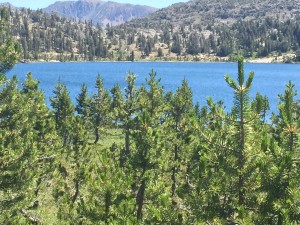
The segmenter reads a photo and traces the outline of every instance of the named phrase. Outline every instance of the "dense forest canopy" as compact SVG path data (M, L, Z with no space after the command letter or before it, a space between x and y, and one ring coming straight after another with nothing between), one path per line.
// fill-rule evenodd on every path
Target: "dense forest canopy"
M17 61L21 53L18 47L5 31L8 18L5 9L0 12L1 18L0 48L1 52L0 103L0 224L278 224L300 224L300 197L299 192L300 178L299 141L300 109L295 86L291 81L287 83L285 91L279 95L278 112L266 122L266 113L269 107L267 98L258 93L254 99L249 98L249 91L255 78L254 72L245 75L243 58L239 57L237 65L238 76L236 81L229 75L225 75L225 81L234 94L232 109L226 113L224 104L207 97L207 106L201 107L192 101L193 94L186 79L174 92L166 92L155 72L151 70L144 86L136 87L135 82L136 78L133 72L128 73L124 93L117 84L110 90L105 89L103 78L99 75L95 81L95 92L90 95L87 86L83 83L74 106L64 83L58 82L53 91L50 108L46 105L44 93L39 87L39 83L30 72L20 88L16 75L10 80L4 75Z

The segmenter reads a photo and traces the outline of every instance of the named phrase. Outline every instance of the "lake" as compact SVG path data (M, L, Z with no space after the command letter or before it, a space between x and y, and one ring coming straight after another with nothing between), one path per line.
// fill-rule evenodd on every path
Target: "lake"
M175 91L181 83L183 79L187 79L193 92L194 102L198 101L201 106L206 105L206 100L207 96L211 96L215 101L223 100L228 110L233 104L233 92L224 79L225 73L235 78L237 77L237 63L209 63L187 62L79 62L72 62L70 63L39 63L17 64L12 71L8 73L9 78L15 73L22 84L28 72L32 72L33 76L40 81L40 88L44 91L49 104L49 97L53 96L52 91L59 79L66 85L74 102L76 97L80 91L81 84L84 83L88 86L90 93L95 92L95 79L99 73L103 78L105 87L109 89L116 83L120 84L122 89L126 86L125 79L126 75L129 70L133 72L137 77L136 85L139 86L145 83L145 79L153 68L157 73L157 77L161 79L161 84L168 90ZM282 94L289 79L296 85L297 90L300 84L300 64L265 64L245 63L245 74L247 78L250 71L254 71L255 75L250 96L255 97L256 92L267 95L270 101L271 111L276 111L278 100L278 94Z

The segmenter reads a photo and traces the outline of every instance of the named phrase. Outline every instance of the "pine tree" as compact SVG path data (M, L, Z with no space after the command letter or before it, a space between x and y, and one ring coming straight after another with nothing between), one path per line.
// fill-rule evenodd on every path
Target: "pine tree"
M164 56L163 53L162 48L158 48L157 53L157 57L163 57Z
M139 110L141 111L145 110L149 112L151 118L156 119L161 113L163 109L163 92L164 88L160 84L161 79L160 78L156 79L157 73L152 70L149 75L149 78L146 78L146 83L148 86L148 88L142 86L139 91L139 99L138 97Z
M299 214L296 208L300 200L298 192L299 182L299 157L299 142L298 144L299 136L299 104L297 100L295 100L297 93L294 89L295 85L290 82L286 86L284 94L279 95L280 102L278 103L279 115L273 117L274 128L273 133L274 137L278 142L278 146L275 150L273 154L273 169L269 171L268 175L265 179L266 188L268 191L268 201L266 201L264 209L269 209L263 212L269 215L271 222L275 224L292 224L298 222Z
M171 173L169 176L171 181L170 190L170 194L172 205L173 217L172 223L187 223L187 212L182 209L189 205L185 198L188 193L189 180L187 175L191 167L192 155L192 137L196 127L196 119L193 107L192 92L188 84L187 80L183 80L181 85L171 97L167 103L166 116L164 125L168 149L168 154L164 156L169 158L168 166Z
M135 60L135 56L134 51L131 51L130 56L130 61L134 62Z
M39 197L39 190L46 184L42 182L50 178L49 174L51 166L50 166L54 159L53 149L57 146L57 138L50 126L45 125L48 123L51 124L51 118L46 107L43 94L38 88L38 81L32 79L31 74L29 74L23 85L23 89L19 92L16 77L11 80L7 80L5 84L1 89L0 96L1 105L0 124L2 128L0 134L1 139L0 150L1 157L4 163L1 164L1 189L0 193L1 199L1 208L2 214L0 217L0 222L16 224L14 223L40 222L40 219L34 215L29 216L27 209L38 207ZM49 142L55 142L49 147Z
M88 95L88 89L86 85L84 84L82 84L81 89L81 91L76 99L77 103L76 107L75 108L76 111L85 125L85 129L88 130L90 130L90 125L91 127L90 120L91 120L90 116L91 112L91 99Z
M182 54L181 53L181 48L179 34L177 33L176 32L173 36L173 41L171 49L171 52L176 53L178 55Z
M61 152L59 157L56 161L56 167L53 176L53 181L55 184L53 190L53 196L58 210L57 217L61 223L81 223L84 219L81 212L80 212L84 197L84 191L86 178L89 174L90 168L90 158L88 158L90 150L88 146L88 134L84 126L84 121L82 121L80 117L75 117L71 133L72 134L71 141Z
M0 59L0 138L0 189L0 209L1 207L0 223L7 224L26 223L26 215L25 208L30 206L34 200L34 192L31 191L34 187L35 171L32 170L36 167L37 153L37 149L35 141L37 140L36 129L36 120L30 117L35 114L32 110L34 106L33 101L28 102L28 98L22 96L18 88L18 81L15 76L9 81L4 74L16 64L20 55L20 50L17 44L14 43L5 31L8 20L8 15L6 9L1 8L0 15L0 37L1 35L0 50L1 54ZM35 217L31 217L31 221L40 221Z
M243 59L238 60L238 84L231 78L227 75L224 77L227 83L235 92L234 100L235 102L233 112L234 110L234 115L237 119L238 139L238 146L237 153L238 165L239 175L238 188L239 192L238 197L238 201L240 205L245 205L245 184L243 172L245 166L246 160L245 156L246 152L246 124L250 122L247 119L248 114L249 110L249 99L248 92L251 86L254 75L254 73L250 73L249 77L246 82L244 87L244 70Z
M251 217L250 211L258 207L257 198L258 193L257 191L260 187L260 174L254 175L252 171L266 165L260 162L268 161L262 144L266 138L264 134L264 126L257 127L258 118L252 110L249 97L249 91L255 74L251 71L248 78L245 82L243 57L238 60L238 77L236 82L226 74L225 78L226 82L234 91L234 104L231 115L228 118L231 124L229 122L228 132L232 137L231 144L227 147L231 148L232 161L227 161L232 164L232 175L228 174L226 175L232 177L233 187L236 191L231 198L232 203L230 204L236 205L237 209L232 209L238 214L237 221L253 221L254 217Z
M197 33L194 32L190 34L189 37L187 45L187 50L186 50L188 54L197 55L199 52L200 54L200 46L201 48L200 44L199 37Z
M54 90L53 91L54 96L50 98L50 102L52 107L54 111L53 112L56 125L56 128L63 141L64 145L65 146L71 142L72 125L74 117L74 107L69 95L69 93L64 83L63 85L60 80L59 81Z
M191 207L191 218L196 217L198 221L210 223L225 223L227 218L229 219L232 212L232 207L229 201L232 189L232 184L229 180L232 176L230 167L232 158L230 155L231 148L229 147L231 143L231 137L229 133L229 124L223 121L226 116L223 102L220 101L215 103L210 96L207 99L207 107L203 111L203 115L196 125L195 131L197 136L194 141L195 143L190 146L191 150L189 157L188 181L185 187L187 191L185 194L185 199Z
M97 93L92 96L92 100L91 105L92 106L91 111L91 117L94 131L95 139L94 143L97 144L100 138L100 130L106 128L104 127L111 123L111 119L109 115L111 104L111 98L108 91L104 88L103 84L103 80L99 74L96 80L96 85Z
M183 80L181 87L178 88L176 92L172 97L169 103L169 107L168 111L170 121L167 122L170 127L168 133L172 134L170 138L171 146L173 147L172 154L173 155L171 160L173 165L172 170L172 175L171 177L172 181L171 196L174 197L178 186L180 182L177 177L180 172L179 169L184 163L185 154L187 157L187 152L183 153L183 151L185 144L189 144L188 141L189 135L188 126L190 126L189 121L190 114L193 108L192 96L192 92L188 84L187 80Z
M124 99L119 86L115 86L111 91L113 98L112 105L116 122L118 123L123 130L125 142L124 151L123 149L121 160L121 164L124 164L126 158L130 155L131 151L131 143L130 139L131 134L134 129L134 117L136 116L137 108L138 108L137 103L138 92L135 86L136 77L133 73L129 71L126 80L127 86L125 89L125 94Z
M259 210L264 200L264 193L260 192L262 185L261 180L271 160L268 154L269 143L269 139L267 126L261 123L255 111L251 109L251 104L249 96L249 92L254 75L252 71L245 82L243 59L241 57L238 62L238 75L237 82L227 75L225 77L226 82L234 91L234 104L231 113L225 113L224 106L222 102L215 104L210 97L207 102L209 107L204 116L200 119L199 140L199 144L194 147L194 157L198 158L198 163L192 161L190 170L191 172L191 188L195 184L195 192L188 195L188 199L199 219L204 221L224 223L255 223L259 221L256 216L255 212ZM199 203L193 199L198 199Z
M159 205L156 205L157 199L159 195L160 198L160 190L162 187L157 186L157 190L153 190L156 186L152 183L159 180L162 182L162 178L159 174L157 170L158 162L162 161L161 156L163 153L163 144L161 140L160 141L161 132L157 126L153 126L153 122L149 113L144 110L136 117L135 122L137 126L132 135L135 148L132 150L130 164L135 179L132 186L135 193L136 214L135 214L138 221L148 221L148 223L153 219L153 215L148 215L147 211L151 208L155 209ZM158 196L155 198L151 197L153 196ZM159 184L163 186L163 183ZM149 202L154 202L150 204Z
M270 108L269 102L267 96L263 96L259 93L257 93L256 96L256 98L252 101L251 106L252 110L261 118L263 123L265 123L266 120L267 110L271 109Z
M7 35L7 31L8 25L9 15L6 9L2 7L0 10L0 73L4 74L8 71L14 67L14 66L18 61L21 54L21 50L19 45L15 42L12 39L12 38Z
M146 200L151 201L156 201L150 197L152 192L155 192L152 185L153 179L162 179L154 172L163 151L163 144L160 139L162 130L159 127L161 117L162 119L163 109L163 88L160 84L160 79L156 79L156 73L152 70L149 75L149 79L146 79L147 87L141 87L139 91L138 100L138 108L137 115L135 118L135 128L133 132L133 139L135 148L132 153L130 162L135 171L134 172L136 179L133 185L136 189L136 218L140 221L146 221L147 216L143 215Z

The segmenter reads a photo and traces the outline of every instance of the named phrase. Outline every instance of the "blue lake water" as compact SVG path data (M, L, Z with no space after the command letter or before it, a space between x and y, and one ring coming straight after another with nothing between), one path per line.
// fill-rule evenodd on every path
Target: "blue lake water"
M80 63L39 63L17 64L13 70L8 73L8 76L17 75L22 84L28 72L32 72L33 76L40 81L40 88L44 90L47 100L53 95L52 91L59 79L66 85L74 102L76 97L80 91L80 87L82 83L87 84L90 93L96 92L94 86L97 75L99 74L103 77L105 87L109 89L116 83L120 84L123 89L126 85L125 80L126 75L129 70L133 72L137 77L136 85L139 86L145 83L145 79L153 68L157 73L157 77L161 79L161 84L168 90L175 91L180 85L183 79L187 79L193 92L194 102L198 101L201 106L206 105L206 100L207 96L211 96L215 101L223 100L228 110L232 106L233 100L233 91L227 85L224 79L225 73L235 78L237 77L237 63L221 63L167 62L84 62ZM289 79L296 85L296 89L299 89L300 83L300 64L259 64L245 63L245 74L247 77L250 71L254 71L255 75L250 96L255 97L256 91L268 96L271 107L271 111L276 111L278 100L278 94L282 94Z

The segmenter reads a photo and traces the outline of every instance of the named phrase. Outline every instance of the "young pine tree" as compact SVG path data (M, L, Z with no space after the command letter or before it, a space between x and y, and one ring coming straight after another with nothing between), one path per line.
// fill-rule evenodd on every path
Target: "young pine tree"
M144 213L151 208L155 208L155 206L157 199L152 197L156 194L160 197L160 192L156 193L157 190L154 185L155 181L163 179L157 170L158 165L164 152L163 143L161 140L162 134L162 130L159 126L163 115L163 88L160 84L160 79L156 79L156 73L152 71L149 79L146 79L147 87L141 87L139 91L138 100L138 110L135 119L135 129L133 132L133 140L135 148L131 154L131 165L134 170L134 175L135 181L133 185L136 196L136 218L140 221L147 221L150 223L151 214ZM144 204L147 202L153 202L150 204ZM156 207L160 207L157 204Z
M50 103L54 111L53 112L56 125L56 128L63 141L63 145L65 146L71 142L72 130L72 125L74 117L74 107L69 95L69 93L65 85L60 82L60 79L59 81L55 88L53 92L54 96L50 98Z
M86 130L90 130L91 124L91 117L90 119L91 113L91 99L88 95L88 89L86 85L87 84L82 84L81 89L81 91L76 99L77 103L75 109L80 118L83 122L84 126Z
M279 148L273 152L273 166L265 180L266 188L268 191L268 201L266 201L264 209L268 209L264 213L269 215L269 223L281 225L284 224L295 224L299 222L299 212L297 209L297 205L299 205L300 199L298 188L300 184L299 169L299 160L300 156L299 149L299 120L300 116L299 111L300 108L299 103L295 98L298 94L294 89L295 85L290 82L286 85L286 87L284 94L280 94L279 97L280 101L278 105L279 113L277 116L273 115L273 134L278 143Z
M111 123L111 119L109 114L110 112L111 102L111 98L108 91L104 88L103 81L102 77L99 74L96 80L96 85L97 93L92 96L91 109L91 117L95 138L95 139L94 143L97 144L100 138L100 131L104 129L107 125Z
M38 207L40 188L46 184L42 182L49 179L50 164L52 163L55 157L53 151L56 146L56 136L52 129L44 126L51 118L45 105L44 97L38 89L38 82L29 75L23 85L23 90L19 91L16 76L12 80L8 80L1 86L0 97L0 140L1 138L0 149L1 161L0 165L1 171L0 176L1 178L0 187L1 205L0 203L1 213L0 220L3 224L34 223L41 221L34 213L29 217L28 210Z
M231 193L231 205L236 207L232 209L237 218L232 217L232 221L253 221L252 215L251 211L258 207L257 198L260 185L260 174L256 174L252 171L258 170L259 168L257 162L260 162L262 158L265 158L265 154L261 148L262 139L264 138L262 126L258 127L256 125L259 118L256 113L251 110L251 105L249 95L249 91L251 87L254 76L254 72L250 72L249 76L245 82L245 80L243 59L241 57L238 61L238 77L236 82L226 74L225 80L230 87L234 90L234 105L231 113L227 119L229 124L228 130L227 132L232 136L231 143L229 146L232 159L227 162L231 164L233 174L228 174L233 185L234 192ZM263 164L259 166L264 166Z
M114 114L115 119L122 129L125 136L125 144L122 155L121 160L121 164L123 164L126 158L130 155L131 149L130 144L131 146L131 134L134 129L134 118L136 114L137 110L137 91L135 85L136 77L133 73L129 71L126 80L127 85L125 89L125 94L124 99L121 91L119 86L115 86L111 91L113 97L112 106Z
M10 16L6 8L2 7L0 9L0 74L4 74L13 68L16 63L18 62L19 58L21 55L21 49L19 45L19 44L12 40L12 39L8 34L7 29L8 31L9 16Z
M177 186L182 182L176 177L180 174L179 168L183 166L185 160L184 159L188 154L188 152L183 153L184 150L189 143L189 136L191 132L188 128L192 127L190 123L191 112L193 109L192 92L188 84L187 80L183 80L182 85L178 88L176 92L172 97L169 103L167 124L169 128L167 133L171 134L170 138L170 142L172 147L172 157L171 162L173 162L171 179L172 179L171 197L175 197Z

